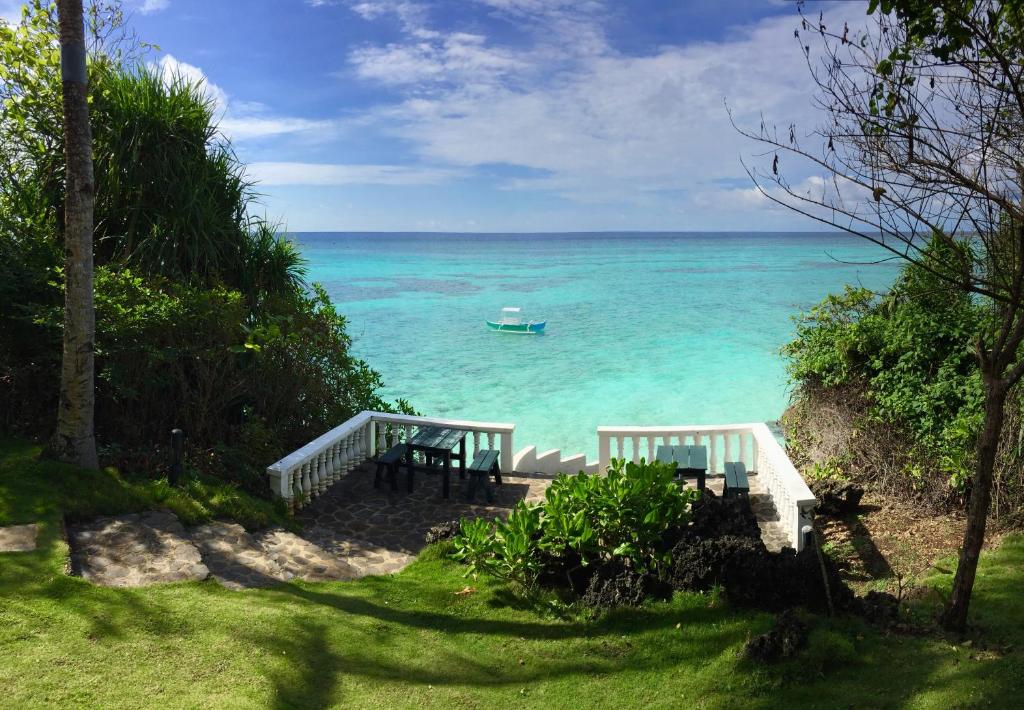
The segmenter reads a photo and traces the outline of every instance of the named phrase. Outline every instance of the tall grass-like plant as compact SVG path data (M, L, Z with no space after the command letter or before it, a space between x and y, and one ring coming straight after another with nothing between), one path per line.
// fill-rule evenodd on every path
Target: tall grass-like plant
M232 280L248 253L249 223L247 212L251 198L250 187L228 143L223 140L216 127L214 102L203 93L201 85L178 76L168 81L155 70L142 65L133 70L105 69L98 79L93 110L98 117L95 144L97 187L98 258L103 262L120 261L145 271L177 279L205 282Z

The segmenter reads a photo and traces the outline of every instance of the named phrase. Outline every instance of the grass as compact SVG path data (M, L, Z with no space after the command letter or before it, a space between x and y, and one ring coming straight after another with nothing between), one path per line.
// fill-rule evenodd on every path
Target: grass
M1019 669L1024 661L1024 615L1018 591L1024 578L1024 538L1011 539L984 560L974 612L988 636L1012 647L996 652L976 643L966 647L937 637L883 636L854 619L818 620L809 649L796 661L769 667L752 667L737 655L747 638L770 627L769 615L733 609L713 595L677 594L672 601L607 614L596 620L561 614L546 600L527 604L494 581L469 579L476 593L456 595L467 583L461 568L445 558L443 547L431 547L401 574L352 582L282 585L273 589L229 592L213 582L173 584L134 590L103 589L62 573L68 549L59 537L60 513L81 515L132 508L159 499L152 490L108 473L98 475L34 461L32 447L10 442L0 445L0 524L40 520L42 528L37 552L0 554L0 682L6 707L64 706L109 707L420 707L692 707L699 708L860 707L1015 707L1024 688ZM929 581L939 592L948 587L948 575L938 571Z
M30 522L63 514L73 520L141 511L160 507L170 509L188 526L217 518L231 518L250 529L279 525L291 525L282 507L247 494L234 486L212 478L190 475L184 488L171 488L165 478L154 479L124 475L112 468L96 471L80 470L54 462L38 461L39 448L24 442L0 439L0 520L7 524Z

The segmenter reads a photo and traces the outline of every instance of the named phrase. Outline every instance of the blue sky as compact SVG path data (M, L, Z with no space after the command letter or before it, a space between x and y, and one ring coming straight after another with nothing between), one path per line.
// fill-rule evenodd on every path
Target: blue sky
M258 184L265 210L293 230L500 231L624 230L812 229L815 224L769 205L752 190L739 158L764 159L729 126L725 100L742 124L757 126L761 110L779 124L815 125L810 79L792 30L799 24L793 3L767 0L693 1L529 0L126 0L138 37L161 47L155 59L165 71L202 79L220 107L222 127ZM864 9L858 2L824 5L829 22L843 16L863 25ZM791 176L812 183L820 178L808 172Z

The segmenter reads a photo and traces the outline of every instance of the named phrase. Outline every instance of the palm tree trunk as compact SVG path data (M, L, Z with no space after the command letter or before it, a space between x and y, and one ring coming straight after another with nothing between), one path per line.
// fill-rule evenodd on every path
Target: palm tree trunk
M66 170L65 209L65 307L60 398L57 430L51 445L51 452L55 458L89 468L98 468L94 428L94 354L95 320L93 296L93 229L94 189L91 136L87 99L87 81L82 0L58 0Z
M986 529L996 455L1003 424L1006 398L1008 389L1004 381L992 374L990 366L982 362L982 374L985 391L985 413L983 427L978 439L976 466L971 486L967 523L952 590L951 601L943 616L943 624L947 629L963 632L966 628L968 611Z

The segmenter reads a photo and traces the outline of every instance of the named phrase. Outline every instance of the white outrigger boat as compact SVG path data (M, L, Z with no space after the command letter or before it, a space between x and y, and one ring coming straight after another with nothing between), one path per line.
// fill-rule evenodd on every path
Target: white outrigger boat
M546 325L546 321L535 322L533 321L524 322L521 315L521 309L518 307L506 307L501 309L501 314L497 321L486 321L487 326L493 330L503 332L534 334L542 333Z

